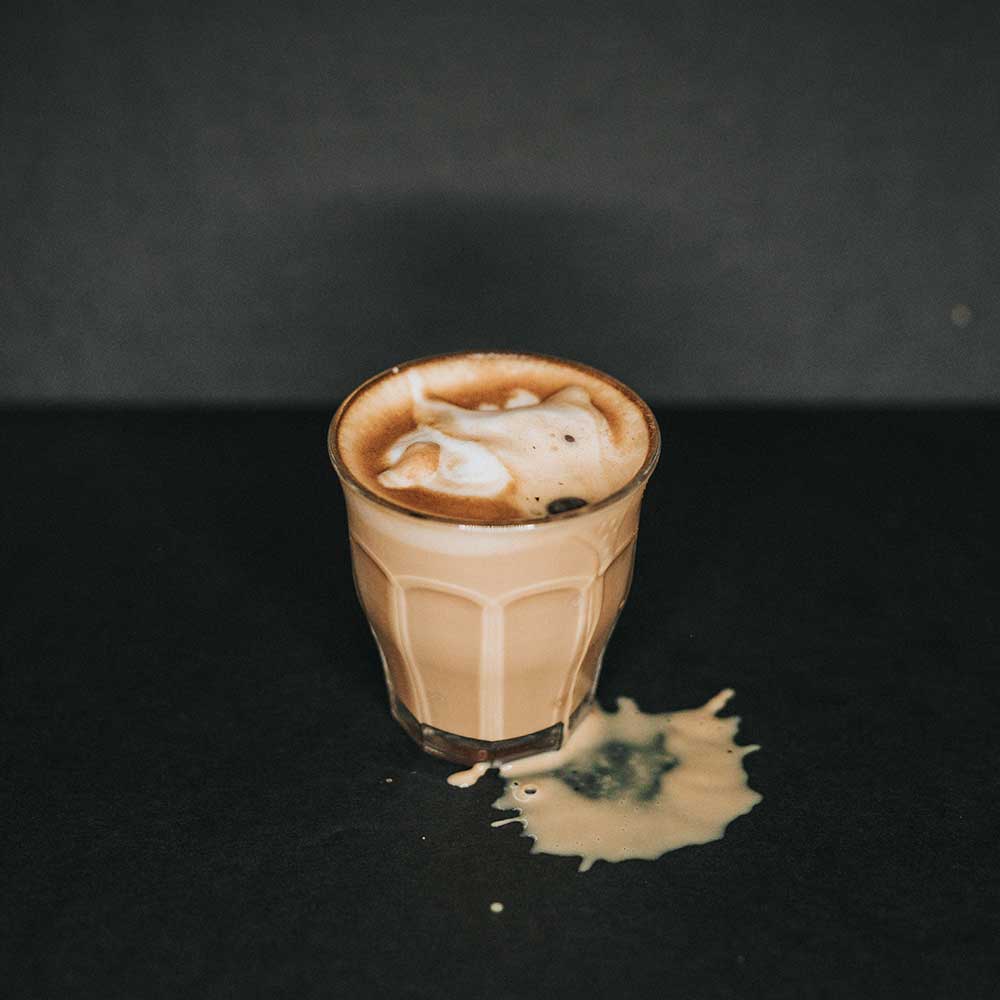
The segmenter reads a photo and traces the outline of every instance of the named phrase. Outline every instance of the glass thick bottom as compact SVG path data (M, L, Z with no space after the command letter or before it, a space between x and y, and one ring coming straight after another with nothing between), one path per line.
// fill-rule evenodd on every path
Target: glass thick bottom
M570 716L568 733L561 722L540 731L501 741L484 741L447 732L419 722L400 699L394 698L391 705L393 715L407 733L425 752L455 763L467 766L482 762L507 761L559 749L569 734L584 717L593 705L593 695L582 700Z

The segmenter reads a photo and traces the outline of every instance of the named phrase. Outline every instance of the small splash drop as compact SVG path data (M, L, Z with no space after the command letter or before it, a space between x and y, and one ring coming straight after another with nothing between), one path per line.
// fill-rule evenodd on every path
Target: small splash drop
M460 788L466 788L471 787L476 784L481 777L494 765L490 762L480 762L475 764L469 769L456 772L448 776L446 780L450 785Z

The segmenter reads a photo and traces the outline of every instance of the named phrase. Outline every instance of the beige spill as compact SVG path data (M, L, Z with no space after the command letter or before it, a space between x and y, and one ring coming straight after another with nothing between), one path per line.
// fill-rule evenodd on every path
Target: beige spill
M502 902L495 901L490 904L490 909L493 914L498 914L504 911L504 906Z
M534 838L532 852L581 857L579 871L587 871L597 860L655 859L669 851L722 838L729 823L752 809L763 797L748 787L742 758L759 747L736 745L739 717L716 717L734 693L726 689L700 708L663 714L644 714L630 698L618 699L618 711L610 714L596 707L561 750L502 765L500 771L506 783L504 795L493 804L498 810L517 810L520 815L492 823L496 827L521 822L524 836ZM476 777L488 768L478 765Z
M456 787L463 788L467 788L477 783L478 781L493 765L488 762L477 763L467 770L452 773L446 779L448 783Z

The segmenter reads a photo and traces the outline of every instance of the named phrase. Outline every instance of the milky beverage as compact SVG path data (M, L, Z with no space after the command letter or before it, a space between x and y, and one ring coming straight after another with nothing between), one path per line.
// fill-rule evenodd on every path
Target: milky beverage
M363 384L341 407L330 426L330 453L345 490L356 587L381 653L393 714L424 750L461 763L508 759L557 748L591 705L604 650L630 586L641 495L658 456L659 434L649 408L625 386L588 367L533 355L472 353L430 359L395 368Z

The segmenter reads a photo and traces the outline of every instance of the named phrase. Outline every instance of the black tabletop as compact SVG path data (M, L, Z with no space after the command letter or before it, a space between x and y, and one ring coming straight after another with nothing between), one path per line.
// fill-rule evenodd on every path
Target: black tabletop
M2 679L4 994L13 997L532 997L585 996L732 997L987 996L995 993L998 885L995 739L1000 651L999 493L991 479L1000 414L987 412L683 412L661 412L665 454L646 496L634 588L608 654L598 693L606 704L624 693L654 712L696 705L731 684L743 741L763 744L746 766L764 801L716 843L577 874L575 860L532 854L517 825L490 829L500 784L492 775L467 792L445 784L451 766L419 753L389 716L377 655L353 593L340 488L325 459L326 412L7 413L2 417L3 523Z

